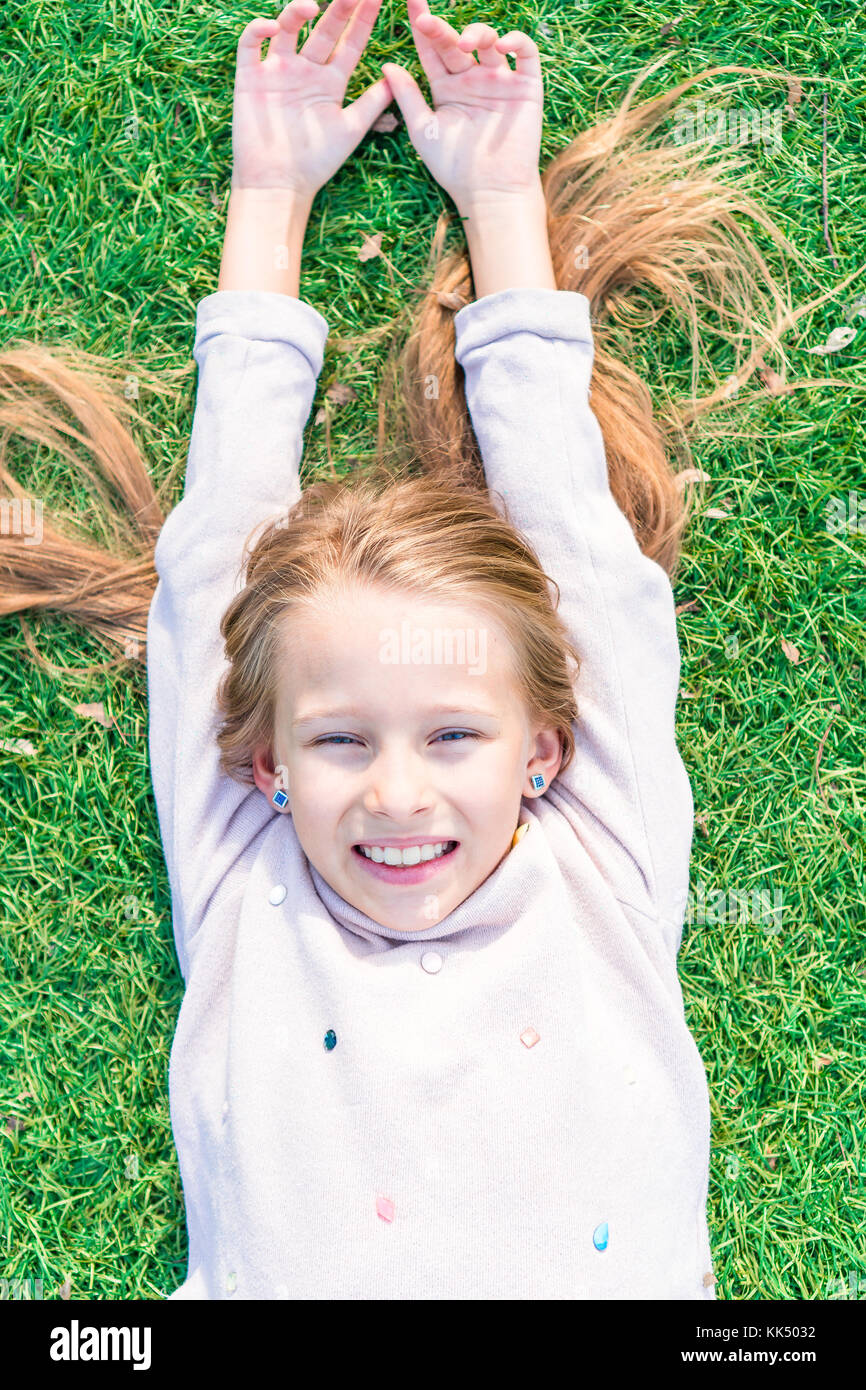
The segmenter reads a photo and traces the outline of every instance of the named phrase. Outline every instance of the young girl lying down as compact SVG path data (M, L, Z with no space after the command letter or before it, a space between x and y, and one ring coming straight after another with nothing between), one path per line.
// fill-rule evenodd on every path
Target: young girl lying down
M137 479L142 552L156 564L144 595L108 565L86 611L86 570L49 603L115 640L146 637L152 778L171 889L174 935L185 991L170 1058L170 1111L186 1202L190 1266L175 1299L714 1299L707 1219L710 1112L704 1066L685 1020L677 967L688 885L694 802L674 733L680 657L672 585L687 509L650 396L630 366L593 345L593 323L615 315L631 285L649 285L686 313L711 292L784 306L751 240L730 214L754 206L703 168L705 148L646 140L693 80L634 110L630 100L539 170L543 94L539 50L529 36L473 22L460 35L419 0L407 0L413 38L433 96L431 108L406 70L392 63L352 105L341 104L378 12L379 0L333 0L302 42L299 31L319 10L313 0L293 0L276 19L255 18L240 35L234 101L232 186L219 288L198 303L194 352L199 381L183 498L165 521L134 448L125 465ZM299 487L303 437L326 352L330 321L299 293L302 246L313 198L393 101L419 158L455 203L467 245L439 261L402 356L404 450L397 463Z

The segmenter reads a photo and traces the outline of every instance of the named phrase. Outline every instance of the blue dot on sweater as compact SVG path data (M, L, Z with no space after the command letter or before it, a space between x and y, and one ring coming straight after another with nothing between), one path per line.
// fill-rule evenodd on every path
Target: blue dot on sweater
M332 1050L336 1046L337 1040L336 1033L332 1030L328 1030L324 1037L324 1046L328 1051Z
M600 1251L605 1250L608 1244L609 1234L608 1223L604 1222L597 1226L593 1233L593 1243L596 1249Z

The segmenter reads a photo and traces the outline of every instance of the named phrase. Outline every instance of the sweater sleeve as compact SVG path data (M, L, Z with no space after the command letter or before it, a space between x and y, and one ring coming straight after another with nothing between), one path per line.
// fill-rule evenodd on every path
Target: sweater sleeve
M212 897L242 853L277 812L255 786L246 786L222 774L217 763L215 690L227 666L219 621L232 598L243 586L241 573L244 543L266 523L285 513L300 495L299 472L304 427L314 396L328 332L328 322L306 301L267 291L220 291L207 296L198 304L194 353L198 369L197 393L183 497L167 518L156 543L154 559L158 580L147 618L147 658L150 763L159 823L171 888L175 943L183 978L187 979L190 944Z
M508 289L474 301L455 315L455 357L464 370L466 398L490 489L502 493L509 518L531 544L548 576L561 587L559 610L582 664L575 688L578 710L573 761L545 793L568 817L584 847L604 873L617 899L658 921L665 944L677 952L681 938L693 827L693 792L674 737L680 661L672 587L665 570L642 553L630 525L611 494L602 433L588 400L593 348L588 298L576 292L546 289Z

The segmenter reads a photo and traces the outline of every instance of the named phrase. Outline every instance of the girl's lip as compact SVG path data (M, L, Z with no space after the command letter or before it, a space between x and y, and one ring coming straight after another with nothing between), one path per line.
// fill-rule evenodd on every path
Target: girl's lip
M384 837L365 842L357 842L355 847L362 846L368 848L376 847L404 849L411 846L421 846L429 844L446 843L453 843L453 837L441 835L435 836L424 836L412 839L407 837L400 838L392 837Z
M410 886L426 881L433 876L445 861L450 861L461 846L458 841L454 849L445 852L440 856L427 861L421 861L417 865L401 867L378 863L369 858L354 845L351 852L362 862L362 866L383 882L404 884Z

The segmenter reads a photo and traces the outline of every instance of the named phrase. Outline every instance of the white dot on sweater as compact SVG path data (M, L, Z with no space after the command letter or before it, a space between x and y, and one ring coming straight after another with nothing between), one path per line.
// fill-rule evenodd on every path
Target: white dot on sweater
M287 895L287 887L283 884L276 884L271 889L269 895L269 902L273 905L279 905L283 902Z
M442 956L435 952L425 952L421 959L421 966L429 973L437 973L442 967L443 961Z

